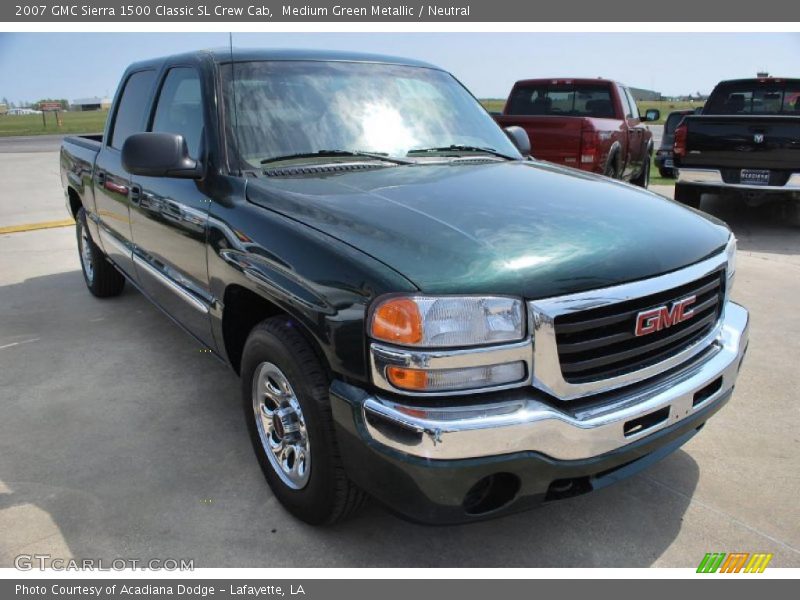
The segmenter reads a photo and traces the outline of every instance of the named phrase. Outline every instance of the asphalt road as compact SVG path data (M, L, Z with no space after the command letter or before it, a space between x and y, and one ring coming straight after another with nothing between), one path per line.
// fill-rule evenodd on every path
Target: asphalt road
M798 431L800 375L796 365L800 354L800 229L785 227L765 209L753 209L712 201L702 208L730 222L741 242L734 298L750 308L752 317L751 345L733 399L691 442L647 471L607 489L522 514L468 526L429 528L404 522L373 504L351 521L329 528L312 528L289 517L266 487L250 448L241 411L237 377L207 354L130 287L119 298L102 301L89 296L81 276L72 227L0 235L0 566L11 566L14 555L45 552L55 557L193 558L197 566L313 567L317 566L560 567L695 567L707 551L774 552L773 566L800 566L800 435ZM57 154L50 152L1 158L0 224L64 218L63 197L56 175Z
M61 141L65 136L63 135L41 135L39 136L20 136L0 137L0 154L15 153L59 152Z

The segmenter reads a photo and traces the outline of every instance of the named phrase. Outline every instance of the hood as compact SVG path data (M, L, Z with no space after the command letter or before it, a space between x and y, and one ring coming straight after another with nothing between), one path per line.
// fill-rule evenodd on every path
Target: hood
M493 293L539 298L598 288L666 273L699 261L723 249L729 233L725 224L644 190L578 171L544 163L456 161L445 163L390 167L314 176L260 178L249 180L247 191L249 201L285 215L347 243L393 268L426 293Z

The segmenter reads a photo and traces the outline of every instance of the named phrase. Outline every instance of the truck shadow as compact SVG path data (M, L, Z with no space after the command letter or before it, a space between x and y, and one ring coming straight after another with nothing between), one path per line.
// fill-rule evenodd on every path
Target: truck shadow
M701 206L702 210L726 222L737 236L739 249L745 251L754 251L787 255L800 255L800 224L792 224L780 203L768 203L757 206L748 206L743 199L724 197L713 195L704 195Z
M0 547L0 566L11 566L15 554L37 552L76 557L194 559L196 567L456 567L589 567L650 566L674 542L698 481L699 467L689 453L679 451L640 475L604 490L505 518L462 526L428 527L404 522L372 503L354 520L328 528L314 528L294 520L275 500L264 481L252 453L241 412L238 378L185 335L135 290L127 289L120 297L102 302L86 292L79 270L30 279L0 288L0 346L21 342L1 350L3 388L0 415L0 524L13 522Z

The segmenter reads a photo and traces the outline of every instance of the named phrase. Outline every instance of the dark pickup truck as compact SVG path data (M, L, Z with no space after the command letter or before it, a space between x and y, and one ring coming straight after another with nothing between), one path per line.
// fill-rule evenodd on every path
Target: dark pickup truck
M534 156L539 159L627 181L646 188L650 178L650 159L654 152L652 134L644 123L660 119L659 110L651 109L641 116L631 91L626 86L606 79L531 79L519 81L514 85L502 113L494 117L502 127L519 126L526 131L532 143Z
M752 203L776 200L787 201L795 219L800 222L800 115L800 79L763 78L722 81L714 89L700 115L686 116L675 132L674 147L674 163L679 172L674 199L694 208L699 207L703 193L743 197Z
M222 51L182 55L134 64L124 74L102 138L66 137L61 152L61 174L69 209L76 219L79 256L86 285L97 298L118 295L127 280L240 376L244 412L258 461L276 497L296 516L310 523L329 523L350 515L368 494L407 518L435 524L476 520L595 490L641 470L681 446L730 398L748 340L748 312L729 299L735 268L735 241L725 224L648 192L573 169L528 159L525 132L503 131L465 88L449 74L425 63L375 56L314 51Z

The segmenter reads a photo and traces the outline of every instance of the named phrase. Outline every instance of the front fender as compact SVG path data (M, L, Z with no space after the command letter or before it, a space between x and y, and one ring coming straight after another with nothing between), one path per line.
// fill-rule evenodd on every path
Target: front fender
M237 285L252 291L293 317L313 337L324 354L332 371L342 376L362 381L369 381L364 323L368 306L372 299L384 293L392 292L415 291L416 287L395 271L360 251L324 233L274 212L241 200L226 205L216 204L210 209L208 225L208 267L211 292L218 301L211 313L212 327L218 348L224 353L222 326L225 292L228 286Z

